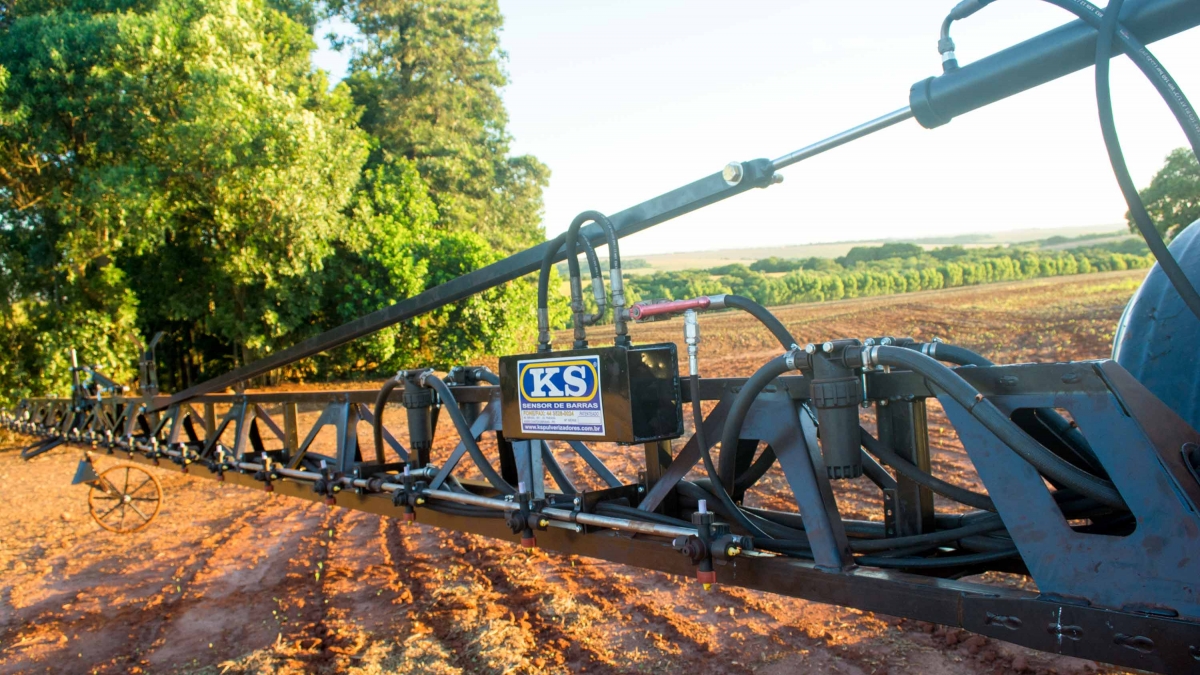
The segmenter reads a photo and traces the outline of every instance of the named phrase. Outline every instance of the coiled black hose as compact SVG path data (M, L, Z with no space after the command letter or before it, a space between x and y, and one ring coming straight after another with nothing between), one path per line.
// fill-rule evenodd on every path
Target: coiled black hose
M566 252L570 278L570 288L572 308L575 318L575 348L586 347L586 331L584 325L582 308L583 304L581 274L577 258L579 231L583 224L589 222L596 222L606 234L609 246L610 268L614 275L619 274L620 264L619 250L613 226L605 215L596 211L584 211L575 217L566 233ZM616 316L616 321L619 325L623 317ZM615 311L620 311L620 307L614 307ZM614 297L614 305L618 304Z
M775 379L793 369L788 363L787 354L775 357L761 367L744 383L734 399L727 414L722 433L719 472L714 476L710 476L715 482L720 482L720 489L725 490L725 485L730 485L729 489L733 488L738 443L745 418L759 393Z
M372 425L376 459L379 464L384 464L383 416L389 397L393 390L404 381L398 374L386 381L378 393L374 404Z
M470 427L458 406L452 391L441 379L429 373L423 380L425 386L432 388L437 392L443 403L443 408L449 414L464 445L479 469L491 485L504 494L511 495L517 491L497 473L478 445Z
M1048 478L1080 494L1090 497L1103 504L1117 508L1127 508L1120 494L1111 482L1088 473L1046 449L1021 429L972 386L951 370L934 359L919 352L899 347L880 346L870 347L872 358L879 364L903 368L916 372L944 391L986 428Z
M566 240L567 234L563 233L551 240L542 258L538 280L537 303L539 334L539 351L548 350L550 341L549 328L549 279L554 260L563 244ZM597 255L594 249L588 241L585 250L592 278L602 278ZM578 273L578 262L575 256L570 256L575 262L576 273ZM598 315L603 314L603 307L598 307Z
M695 437L708 476L713 485L713 492L727 511L728 515L754 537L767 537L766 533L741 511L721 483L719 476L704 435L699 378L698 374L693 374L690 379L691 404L695 430ZM736 439L732 445L723 445L723 448L736 448ZM727 418L725 429L729 428L729 418ZM722 458L727 453L723 449ZM740 430L740 421L737 428Z
M1200 120L1181 90L1167 71L1148 49L1118 21L1125 0L1111 0L1103 10L1084 0L1046 0L1051 3L1070 12L1098 30L1095 51L1095 69L1096 97L1102 135L1116 179L1129 209L1129 213L1163 272L1190 311L1200 320L1200 295L1170 252L1145 209L1127 167L1116 130L1113 114L1109 73L1114 39L1120 39L1127 55L1143 73L1160 94L1181 126L1195 154L1200 157ZM943 38L947 37L950 18L943 25Z
M908 479L936 493L955 501L975 508L993 512L998 511L990 497L948 483L922 470L896 453L885 444L875 438L860 426L861 443L870 453Z

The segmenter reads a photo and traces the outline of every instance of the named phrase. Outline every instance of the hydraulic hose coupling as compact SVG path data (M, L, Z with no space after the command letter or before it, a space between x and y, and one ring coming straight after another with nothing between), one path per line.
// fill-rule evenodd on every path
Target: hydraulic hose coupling
M636 303L629 309L629 316L635 321L640 322L667 319L684 313L689 310L698 311L726 309L725 300L726 296L723 294L711 296L700 296L695 298L667 301L663 300L653 301L644 301Z
M955 44L949 34L950 27L953 21L965 19L982 9L995 0L963 0L952 9L943 22L938 47L938 51L942 58L943 72L947 73L960 68L955 53Z
M684 332L689 362L689 375L694 376L698 376L698 345L700 341L700 337L697 312L693 309L687 309L684 313Z
M626 307L626 300L621 267L614 266L610 268L610 282L614 320L615 344L626 346L630 345L630 338L627 333L627 321L632 317L631 313Z
M713 526L715 519L714 514L707 509L707 500L701 499L698 503L697 511L692 514L692 523L697 527L697 535L702 545L703 557L698 563L697 580L702 584L705 591L710 590L712 585L717 581L711 553L711 549L713 538Z

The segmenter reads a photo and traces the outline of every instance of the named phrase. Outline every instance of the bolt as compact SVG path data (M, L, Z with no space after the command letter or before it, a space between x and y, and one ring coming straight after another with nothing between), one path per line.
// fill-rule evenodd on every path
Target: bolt
M742 164L738 162L730 162L723 168L722 177L729 186L734 186L740 183L743 177L744 173Z
M825 342L822 346L822 351L826 353L831 353L834 347L832 342Z
M817 349L815 344L809 343L804 348L805 352L810 355L815 353Z
M781 184L784 180L784 176L781 174L773 174L770 179L770 184L772 185Z
M574 527L576 533L582 533L584 529L582 525L576 524Z
M573 504L576 508L577 507L581 506L581 500L578 496L573 499Z
M639 485L637 489L638 493L641 494L645 493L645 486L641 485Z

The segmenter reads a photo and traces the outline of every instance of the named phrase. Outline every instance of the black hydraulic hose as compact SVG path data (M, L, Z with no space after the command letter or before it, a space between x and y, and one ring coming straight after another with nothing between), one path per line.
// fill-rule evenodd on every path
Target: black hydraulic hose
M491 485L504 494L515 494L516 490L509 484L494 469L478 445L470 427L458 406L452 391L441 379L431 374L427 374L423 380L423 384L435 390L444 403L443 407L450 416L465 447L479 469Z
M1014 547L1006 550L931 558L893 558L877 556L863 556L856 558L856 562L860 565L884 568L894 568L917 569L940 568L981 564L1005 559L1018 555L1018 551Z
M925 472L899 455L887 445L873 437L867 430L860 427L861 443L870 453L908 479L934 492L954 501L986 511L995 512L997 508L989 497L951 484Z
M813 554L810 546L807 540L762 539L755 538L753 542L755 550L763 550L798 557L813 559Z
M587 237L581 239L588 264L593 289L593 293L597 306L596 314L587 316L587 324L591 325L601 320L606 312L606 294L604 289L602 272L595 249Z
M762 478L775 462L777 458L773 448L769 444L748 469L741 475L736 478L734 482L734 488L735 492L743 492L753 485Z
M596 211L584 211L575 217L566 233L566 251L570 277L571 306L575 320L575 348L586 347L586 331L584 323L581 274L577 258L578 250L579 230L585 222L596 222L604 230L608 242L611 274L610 279L615 294L623 292L620 281L615 278L620 274L620 259L615 230L607 217ZM619 335L622 317L616 316L621 310L619 298L614 294L614 310Z
M1115 508L1126 508L1123 499L1111 482L1086 472L1043 447L1013 422L964 379L931 357L903 347L878 346L869 348L871 360L878 364L904 368L920 374L946 393L1000 440L1050 479L1078 493Z
M1120 144L1114 121L1109 77L1113 38L1117 32L1119 14L1124 0L1111 0L1105 10L1096 45L1096 63L1095 67L1096 95L1102 133L1111 164L1119 186L1130 210L1130 214L1163 272L1193 315L1200 319L1200 296L1167 247L1146 210L1129 173ZM1192 151L1197 152L1194 142Z
M701 405L701 398L698 374L692 374L690 380L691 404L695 430L695 438L702 457L705 468L712 485L712 491L728 512L727 515L733 519L754 537L768 537L766 533L740 510L721 482L704 435L703 415ZM732 445L723 445L722 459L726 453L725 448L736 448L736 439ZM726 421L725 430L729 429L730 416ZM741 424L739 419L738 426L739 432ZM743 395L739 392L738 399ZM747 388L743 387L743 394Z
M857 536L848 542L854 552L882 552L915 547L919 550L960 540L966 537L971 537L1004 530L1004 525L997 514L988 513L972 519L968 522L960 522L953 527L941 529L933 532L901 537L884 537L883 523L877 523L854 521L842 521L847 533ZM790 528L794 533L803 531L795 521L802 520L798 514L779 513L761 509L746 508L747 513Z
M694 527L691 522L653 512L644 511L631 507L618 504L601 502L596 507L596 512L607 513L621 517L640 520L661 524L682 527Z
M785 351L790 350L797 344L795 339L778 318L761 304L743 296L729 294L724 296L724 306L740 309L750 314L764 325L777 339Z
M498 375L486 367L478 367L475 371L477 379L482 380L493 386L498 386L500 382Z
M439 502L435 499L427 499L423 507L435 511L455 515L470 517L495 518L504 518L506 514L502 511L473 506Z
M1200 118L1172 76L1143 43L1119 22L1120 3L1112 4L1102 10L1087 0L1044 0L1049 3L1070 12L1099 31L1105 28L1104 17L1109 8L1115 9L1114 15L1118 22L1114 37L1122 43L1125 55L1137 66L1156 89L1175 117L1195 153L1200 154Z
M749 514L780 525L799 531L804 531L803 519L799 513L791 513L751 507L743 507L743 510ZM848 536L866 539L876 539L885 537L885 523L879 522L843 519L842 524Z
M374 406L372 423L376 460L380 464L384 464L383 416L389 398L392 391L404 381L398 376L394 376L385 382L377 395Z
M714 502L716 494L711 488L711 481L705 477L694 482L686 481L680 481L678 487L681 495L697 502L701 499L707 500L711 511L732 520L736 520L738 515L728 509L723 502L718 499ZM807 541L805 531L782 524L775 520L771 520L750 512L747 508L738 508L740 516L746 518L770 537L780 539L801 538Z
M977 552L987 552L1010 551L1014 548L1013 540L1007 536L1002 536L998 533L980 535L965 537L958 541L962 549Z
M956 541L964 537L979 535L1004 529L1004 525L998 516L993 516L961 527L907 536L878 539L858 539L849 541L852 551L857 552L879 552L912 546L937 546Z
M1088 466L1082 468L1104 472L1101 462L1080 430L1065 419L1056 410L1049 408L1039 408L1033 410L1043 418L1043 422L1053 430L1074 451L1083 458ZM938 360L960 365L968 365L980 367L995 366L994 362L972 350L959 346L937 342L910 345L910 348L917 349Z
M928 349L929 354L938 360L960 365L971 365L979 367L986 367L996 365L993 361L972 350L956 345L940 342L933 342L916 345L913 348Z
M550 350L549 314L548 303L549 289L549 279L555 256L566 238L565 232L550 241L543 256L539 273L537 297L538 304L537 309L537 320L539 333L538 338L538 351L541 352Z
M755 399L764 388L781 375L794 369L788 365L788 356L784 354L774 358L761 367L744 383L734 399L725 420L721 442L719 477L711 476L714 481L720 481L723 489L726 484L733 486L736 464L736 455L741 430L746 416Z

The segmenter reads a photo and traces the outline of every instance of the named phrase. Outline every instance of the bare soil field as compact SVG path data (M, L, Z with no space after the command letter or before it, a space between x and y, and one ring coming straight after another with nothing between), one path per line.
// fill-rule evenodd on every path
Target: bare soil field
M123 536L104 531L89 518L84 488L70 486L80 451L61 448L26 463L16 454L24 439L11 437L0 442L0 483L9 493L0 506L0 673L564 673L1004 673L1114 673L1096 663L1047 655L956 630L722 585L706 593L692 580L591 559L522 550L517 545L294 499L166 471L158 472L167 495L161 514L145 531ZM1122 309L1145 271L1090 275L783 308L777 311L801 343L845 336L909 335L924 339L937 337L973 348L1002 363L1105 358ZM767 332L744 316L726 313L702 318L701 369L705 376L745 376L779 351ZM930 405L935 473L975 490L983 489L940 410ZM838 487L839 503L845 517L881 519L880 507L859 484ZM791 497L774 468L747 500L786 509ZM597 451L623 479L635 477L642 451L603 445ZM673 321L633 327L638 342L681 341L682 325ZM457 440L443 424L434 457L444 456ZM567 471L582 481L583 463L566 462Z

